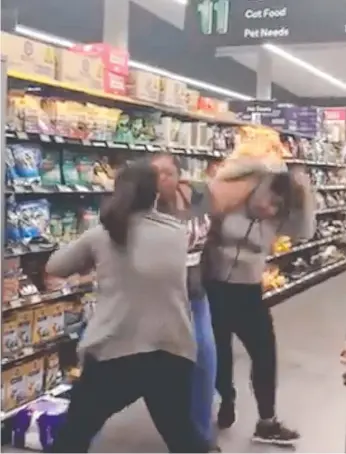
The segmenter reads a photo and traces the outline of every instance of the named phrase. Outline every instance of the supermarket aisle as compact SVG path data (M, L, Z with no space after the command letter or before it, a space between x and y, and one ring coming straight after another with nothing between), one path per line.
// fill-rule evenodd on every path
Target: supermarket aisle
M346 390L342 385L341 377L342 369L338 362L338 357L345 336L346 282L344 273L291 299L273 309L273 314L277 332L279 351L279 372L280 388L278 398L279 416L301 431L302 439L296 451L301 453L320 452L344 452L346 429ZM165 450L163 443L154 428L142 402L140 402L111 419L94 444L92 452L161 452ZM255 412L254 403L248 382L249 366L248 358L241 347L237 345L236 380L239 389L238 412L238 423L230 430L219 435L219 442L223 452L279 452L278 448L251 444L249 440L255 423Z

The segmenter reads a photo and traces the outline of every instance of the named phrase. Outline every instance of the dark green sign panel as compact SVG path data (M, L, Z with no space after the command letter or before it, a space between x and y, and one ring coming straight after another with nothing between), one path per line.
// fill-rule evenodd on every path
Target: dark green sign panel
M301 43L346 42L346 0L190 0L186 17L185 32L189 34L197 33L215 42L215 46L232 46L257 45L266 42L288 44Z

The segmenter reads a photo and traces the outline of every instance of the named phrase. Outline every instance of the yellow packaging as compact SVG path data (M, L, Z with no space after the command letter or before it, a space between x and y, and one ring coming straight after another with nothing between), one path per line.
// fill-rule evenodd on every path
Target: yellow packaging
M9 91L7 99L6 125L10 131L15 131L20 132L24 131L24 116L25 108L24 93Z
M49 308L50 316L51 320L52 334L53 338L64 335L64 303L55 303L57 304L52 304Z
M162 77L160 87L160 103L167 106L172 107L183 110L187 110L186 100L187 102L187 88L186 84L179 81L174 80Z
M5 393L4 397L5 407L4 409L7 411L18 407L22 405L28 401L28 397L26 383L26 379L24 365L22 365L6 371L7 386L5 388Z
M135 70L131 70L129 74L129 81L128 83L129 95L134 97L140 100L149 102L154 103L158 103L160 96L160 76L155 75L145 71Z
M55 67L56 51L54 47L46 44L22 37L1 32L1 55L7 59L7 68L27 75L40 76L49 79L55 79Z
M36 96L28 95L24 95L24 129L26 132L47 134L54 134L54 121L55 117L54 112L55 111L54 100L52 100Z
M25 373L25 382L26 394L29 401L33 400L42 395L44 388L44 358L38 358L23 365Z
M34 310L34 317L33 340L33 344L38 344L47 341L53 337L52 326L51 324L52 320L50 316L49 306L43 306Z
M57 352L55 352L50 354L46 357L45 368L46 373L45 380L45 390L47 391L51 389L56 386L59 382L60 378L60 367L59 356Z
M31 309L26 311L18 311L18 333L20 344L22 348L27 347L32 345L33 341L33 333L34 317L34 313Z
M87 57L81 54L66 50L59 50L57 53L57 68L56 79L66 83L70 83L77 86L89 89L97 89L102 90L103 86L103 66L102 59L97 57Z
M18 334L18 320L16 315L14 315L10 318L9 318L3 322L2 331L2 355L6 357L6 356L11 356L20 350L20 340Z

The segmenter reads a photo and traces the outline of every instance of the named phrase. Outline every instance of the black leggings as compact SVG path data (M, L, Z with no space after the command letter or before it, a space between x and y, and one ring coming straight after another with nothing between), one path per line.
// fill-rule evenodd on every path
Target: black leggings
M53 452L68 453L83 453L87 452L93 438L102 427L109 417L143 397L156 428L163 438L170 452L179 453L185 452L189 453L208 452L208 443L200 437L191 420L191 391L193 363L187 359L164 352L158 352L138 354L107 361L98 362L91 358L87 359L80 379L73 388L66 422L58 435L53 447Z
M207 286L212 318L213 327L217 349L218 368L217 373L217 389L224 401L234 402L236 394L233 384L233 369L232 334L235 333L245 347L252 361L252 370L251 377L260 417L263 419L272 418L275 414L276 372L276 343L271 314L269 309L262 297L262 290L260 285L235 284L213 281Z

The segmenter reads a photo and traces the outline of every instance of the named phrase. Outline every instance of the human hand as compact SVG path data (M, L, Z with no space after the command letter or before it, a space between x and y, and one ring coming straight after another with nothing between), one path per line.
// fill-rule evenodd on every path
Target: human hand
M289 171L292 177L294 182L298 187L302 188L306 188L310 186L311 185L310 178L304 167L300 166L298 168L298 166Z

